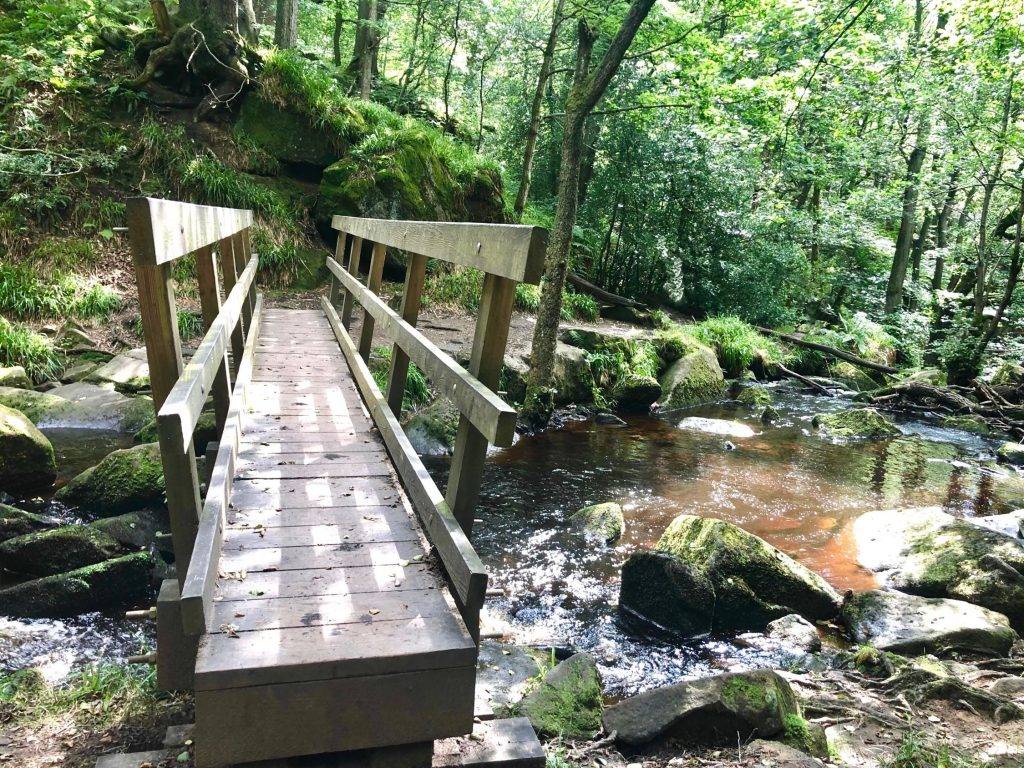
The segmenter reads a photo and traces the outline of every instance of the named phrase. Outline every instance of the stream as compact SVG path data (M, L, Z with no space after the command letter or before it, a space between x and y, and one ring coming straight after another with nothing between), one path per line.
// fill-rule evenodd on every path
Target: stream
M849 524L861 512L888 507L936 505L960 516L996 514L1024 506L1023 484L1002 483L991 462L997 442L923 421L901 421L904 436L892 440L837 442L817 436L809 423L815 413L849 408L849 400L802 395L784 384L773 387L780 420L764 426L744 408L727 404L701 407L670 416L624 415L625 426L598 425L591 421L573 421L489 454L473 542L491 573L491 585L505 589L505 597L488 599L484 622L505 631L518 644L592 652L597 659L609 694L620 697L701 674L794 662L793 652L755 638L724 636L685 641L659 635L620 616L617 608L619 568L634 548L652 546L672 519L683 512L724 518L760 536L819 573L839 589L871 589L875 578L856 564ZM120 659L153 647L153 625L97 613L64 620L17 620L0 617L0 671L36 665L49 679L60 679L79 661ZM61 484L131 438L92 430L46 430L57 450ZM583 505L616 500L626 508L626 533L614 546L595 545L568 524L568 517ZM739 420L754 429L753 437L730 437L677 427L682 416ZM40 500L28 506L73 523L75 515L52 501ZM442 489L449 460L425 456L424 461Z

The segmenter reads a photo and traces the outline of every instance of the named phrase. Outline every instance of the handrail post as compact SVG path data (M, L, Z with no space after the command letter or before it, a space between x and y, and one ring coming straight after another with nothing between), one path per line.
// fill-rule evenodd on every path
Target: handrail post
M157 264L153 225L148 200L134 197L127 204L129 234L138 287L140 311L146 345L155 415L159 410L182 372L183 366L170 263ZM179 587L184 583L196 535L201 508L197 467L192 443L182 447L157 421L157 427L170 519L176 571Z
M516 281L491 274L485 274L482 295L468 371L492 391L497 389L507 341L515 296ZM446 502L467 536L471 536L474 514L480 488L488 441L464 414L460 416L446 494Z
M344 264L344 258L345 248L348 242L348 235L343 232L338 232L334 260L340 264ZM330 302L333 307L337 308L339 299L341 298L342 288L339 281L332 273L330 283Z
M243 229L238 233L240 239L241 249L241 265L235 267L241 272L248 264L252 257L251 232L251 226ZM244 314L246 333L251 324L257 296L256 283L255 280L250 284L247 296Z
M427 257L419 254L410 254L408 258L401 309L401 318L414 327L417 322L421 301L421 295L425 280ZM391 411L400 419L408 373L409 357L396 342L393 346L386 397Z
M386 258L387 246L381 243L374 243L371 260L366 283L368 289L375 294L379 293L381 285L383 270ZM363 360L368 362L371 349L374 330L374 319L364 310L358 350Z
M229 294L236 284L241 271L238 267L238 263L234 255L232 237L220 240L217 247L223 278L225 295ZM231 339L232 365L234 376L237 374L244 348L245 332L241 320L231 331Z
M221 306L220 284L215 263L212 245L196 250L195 257L202 314L204 323L204 331L208 331L220 312ZM231 379L226 349L214 379L212 392L214 401L218 437L222 435L230 404L231 390Z
M347 267L347 271L354 276L358 278L359 265L361 254L363 239L359 237L353 237L351 243ZM346 291L344 298L341 316L344 327L348 330L351 324L351 318L355 302L354 298L350 291Z

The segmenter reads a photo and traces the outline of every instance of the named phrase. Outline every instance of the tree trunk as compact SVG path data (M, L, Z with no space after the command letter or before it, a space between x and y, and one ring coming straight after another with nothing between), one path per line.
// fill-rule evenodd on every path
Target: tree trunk
M339 10L335 12L332 39L333 62L336 67L341 67L341 38L343 30L344 14Z
M277 47L283 49L294 48L297 43L298 0L277 0L277 13L275 23L275 31L274 42Z
M936 221L936 260L931 285L933 291L939 290L942 285L945 262L945 252L948 245L948 230L949 222L956 200L959 175L959 167L951 173L947 189L947 193Z
M522 171L514 205L514 213L517 221L521 220L529 194L534 158L539 131L542 105L551 69L555 49L562 20L564 0L558 0L553 12L551 28L544 49L536 87L531 105L530 118L524 149Z
M886 289L884 310L885 314L891 314L902 308L903 288L912 247L918 198L921 181L921 172L927 152L927 145L930 135L930 120L923 115L919 121L915 144L907 162L906 180L902 200L902 212L892 265Z
M451 121L450 112L450 83L453 70L453 63L459 45L461 13L462 7L462 0L456 0L455 14L453 26L453 41L447 64L443 82L444 124L445 130L449 130Z
M254 45L258 43L259 35L259 28L252 0L239 0L238 4L239 8L238 25L240 33L246 41Z
M367 26L364 40L364 44L359 56L359 89L360 97L364 100L369 100L371 96L375 61L379 44L379 33L377 26L378 0L367 0L368 7L366 20L361 19L359 24Z
M918 282L920 278L921 262L923 254L927 246L928 239L932 225L932 212L929 207L925 212L921 225L913 244L911 262L912 260L912 271L911 278L913 283Z

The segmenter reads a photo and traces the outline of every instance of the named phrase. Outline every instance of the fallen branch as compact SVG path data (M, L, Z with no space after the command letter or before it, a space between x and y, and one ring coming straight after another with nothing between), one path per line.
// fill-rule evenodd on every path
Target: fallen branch
M800 337L763 327L756 327L759 332L774 336L788 342L832 356L862 367L888 374L894 374L898 372L896 368L867 360L849 352L820 343L808 341Z
M609 292L590 282L570 271L566 276L569 283L580 290L608 303L644 310L649 309L646 305L631 299Z
M822 385L808 378L789 369L780 363L775 363L775 368L783 375L794 379L815 390L824 395L832 396L832 392Z

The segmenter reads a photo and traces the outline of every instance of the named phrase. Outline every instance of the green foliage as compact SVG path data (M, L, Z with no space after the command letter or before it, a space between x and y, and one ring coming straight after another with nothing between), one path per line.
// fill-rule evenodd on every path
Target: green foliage
M516 309L532 313L538 310L540 303L540 286L521 283L516 285L516 292L514 305Z
M427 402L432 396L428 381L420 369L414 364L410 363L408 371L403 401L403 411L411 410ZM386 394L391 363L392 347L381 346L373 349L369 364L370 370L379 389Z
M179 310L177 314L177 323L180 337L183 341L195 338L201 335L204 330L203 318L199 312L190 310Z
M105 318L121 307L121 298L113 289L73 273L55 271L47 279L40 275L32 265L25 264L17 266L0 264L0 311L16 318L56 318L63 317L92 318Z
M450 268L442 266L429 272L425 281L422 296L423 306L450 309L461 309L472 314L478 309L483 285L483 274L477 269L455 266Z
M596 301L590 295L571 292L564 292L563 297L561 316L563 320L582 319L580 320L595 321L599 315L599 308Z
M896 752L891 759L884 763L884 768L973 768L980 764L973 759L952 752L947 744L930 744L921 733L909 732L904 735Z
M700 341L714 349L726 375L730 377L737 377L750 367L756 358L769 365L783 360L785 355L778 343L762 334L745 322L734 316L712 317L694 326L693 335Z
M27 374L35 381L42 381L55 377L63 368L62 358L49 338L34 332L26 326L11 322L0 316L0 366L6 367L19 365L25 368Z

